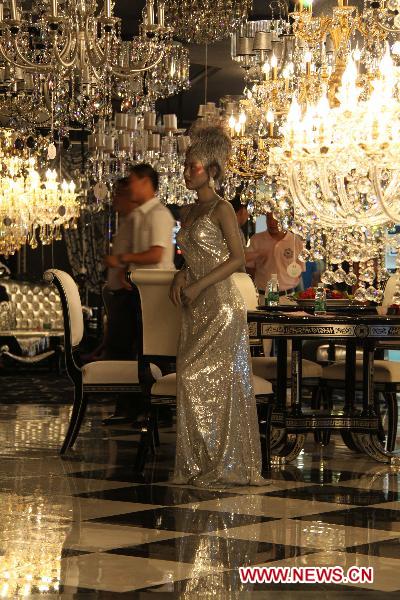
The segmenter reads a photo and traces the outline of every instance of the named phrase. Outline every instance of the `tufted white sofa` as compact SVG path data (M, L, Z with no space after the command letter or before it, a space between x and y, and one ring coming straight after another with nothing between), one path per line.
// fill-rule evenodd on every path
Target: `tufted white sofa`
M56 354L60 341L63 335L63 322L62 309L59 294L55 287L47 284L23 282L9 279L0 279L0 285L4 287L10 300L0 302L0 356L7 356L19 362L28 363L34 363L39 362ZM14 337L18 345L13 344L13 349L7 341ZM14 349L19 346L19 352Z

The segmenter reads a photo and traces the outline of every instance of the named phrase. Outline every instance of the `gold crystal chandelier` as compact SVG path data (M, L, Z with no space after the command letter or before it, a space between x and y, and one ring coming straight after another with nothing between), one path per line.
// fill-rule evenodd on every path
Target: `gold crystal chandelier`
M0 254L9 255L20 249L24 245L28 243L32 248L36 248L39 240L44 244L49 244L54 240L61 239L62 228L73 226L79 215L79 206L73 182L58 182L56 170L47 169L44 177L39 173L36 156L30 156L28 150L17 150L15 145L18 138L15 132L10 130L0 130Z
M358 52L349 57L334 99L330 102L327 86L315 104L301 105L295 96L283 129L282 145L271 150L270 162L276 169L275 176L277 212L292 211L292 223L304 237L311 239L311 250L303 259L326 258L327 269L323 276L324 284L336 283L359 284L355 297L359 301L370 300L381 301L383 296L381 288L385 276L384 263L387 230L400 221L400 147L399 143L400 123L400 72L393 62L388 45L375 73L366 78L359 77ZM350 271L346 274L342 265L346 262L350 264ZM355 273L355 264L358 264L358 279Z

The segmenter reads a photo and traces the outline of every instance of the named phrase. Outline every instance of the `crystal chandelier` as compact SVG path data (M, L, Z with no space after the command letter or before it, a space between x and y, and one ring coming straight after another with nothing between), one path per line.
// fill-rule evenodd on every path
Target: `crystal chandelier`
M388 47L375 74L368 78L368 89L362 86L363 80L359 76L357 61L350 57L342 77L342 83L336 94L336 100L331 106L326 89L317 103L304 107L294 98L283 131L283 143L271 151L270 161L276 168L276 192L277 210L293 209L293 223L305 237L311 237L311 252L303 258L326 258L327 268L322 280L327 284L346 282L349 286L357 283L354 263L360 264L356 299L382 301L381 285L386 276L383 263L386 246L386 230L400 220L399 194L400 190L400 156L399 151L400 113L399 102L400 71L393 63ZM343 261L350 264L350 271L346 274L342 266ZM377 278L378 289L372 285ZM334 271L332 265L338 266Z
M94 182L94 194L100 206L109 201L109 189L116 178L127 174L131 165L140 162L150 163L160 174L159 198L165 203L182 205L194 200L194 194L185 188L183 176L183 164L185 152L189 144L189 138L177 127L177 118L175 114L164 115L162 125L157 123L157 116L155 111L147 111L142 114L122 113L116 113L113 122L102 121L98 124L95 132L89 136L88 144L91 155L90 164L91 177Z
M154 11L154 0L147 0L144 22L141 28L141 40L145 43L134 48L137 52L133 57L129 52L130 46L122 42L120 34L120 19L113 16L113 0L105 0L102 10L98 13L98 3L93 0L51 0L45 3L35 1L29 10L19 7L16 0L10 0L10 13L4 16L4 4L1 4L0 17L1 29L0 54L6 62L32 72L49 73L61 70L68 72L77 70L84 80L90 80L93 75L98 82L106 72L118 77L126 78L137 72L153 67L163 57L159 53L158 40L172 31L164 25L164 2L160 0L157 6L157 20Z
M205 44L210 43L227 38L246 18L252 6L252 0L205 0L201 3L188 0L170 0L165 6L165 19L167 24L174 29L176 36L181 40L192 43Z
M118 95L121 99L121 106L122 110L127 111L134 109L136 114L143 109L143 111L150 110L154 105L157 100L177 94L189 88L189 54L188 49L179 42L171 40L166 42L166 50L160 62L154 67L149 69L143 73L136 74L128 79L117 82L117 91Z
M0 69L10 69L17 93L6 94L3 104L7 112L20 116L22 122L25 115L39 114L41 119L52 120L56 127L67 130L72 121L91 129L96 118L112 115L112 101L117 83L128 81L138 74L146 73L148 69L154 70L163 61L165 66L167 52L173 51L172 30L164 25L164 5L162 0L158 2L156 11L154 0L147 0L139 35L127 42L121 39L121 20L113 16L113 4L111 0L105 0L101 11L95 0L34 0L29 10L23 5L19 7L16 0L11 0L9 13L5 11L4 4L0 3ZM26 110L32 100L37 103L38 110ZM30 117L29 124L33 124L35 117Z
M20 139L14 131L8 130L0 130L0 160L1 167L0 190L0 254L9 255L20 249L24 245L28 243L32 248L36 248L38 244L38 239L44 244L49 244L54 240L61 239L61 233L62 227L67 228L73 226L79 215L79 206L76 196L74 183L64 181L60 184L57 179L56 171L47 169L44 178L39 174L36 156L31 155L28 147L21 148Z

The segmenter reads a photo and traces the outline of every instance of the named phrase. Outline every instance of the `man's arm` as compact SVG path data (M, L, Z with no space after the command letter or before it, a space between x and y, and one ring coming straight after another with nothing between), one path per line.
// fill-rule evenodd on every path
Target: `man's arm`
M139 265L148 265L157 264L161 261L164 248L163 246L152 246L147 250L140 253L127 253L116 256L122 267L132 263Z
M249 246L245 250L245 257L246 263L245 265L247 273L254 279L256 268L255 260L258 256L258 252L256 249L256 242L254 236L252 236L249 242Z

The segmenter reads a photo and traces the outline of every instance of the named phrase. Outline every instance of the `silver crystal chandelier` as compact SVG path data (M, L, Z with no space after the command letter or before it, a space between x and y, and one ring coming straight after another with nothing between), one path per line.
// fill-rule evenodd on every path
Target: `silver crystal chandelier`
M131 43L123 42L121 36L121 20L113 15L113 0L104 0L103 6L99 5L96 0L35 0L29 9L16 0L10 0L9 3L0 3L0 56L5 62L29 72L46 74L78 72L83 82L90 83L94 79L100 82L106 75L121 78L127 78L138 72L153 68L162 59L164 52L163 40L171 35L171 29L164 25L164 2L159 0L155 8L154 0L147 0L139 37Z

